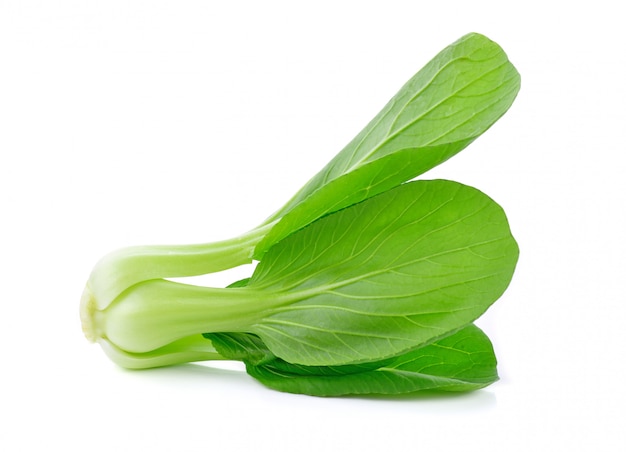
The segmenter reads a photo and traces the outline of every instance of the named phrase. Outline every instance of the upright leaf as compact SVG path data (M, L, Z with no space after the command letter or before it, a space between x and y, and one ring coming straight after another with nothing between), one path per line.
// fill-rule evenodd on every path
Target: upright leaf
M518 254L517 244L511 235L504 212L495 202L477 190L455 182L436 180L411 182L323 218L283 240L271 248L255 270L245 290L253 290L282 306L267 311L265 316L246 331L259 335L273 353L289 362L307 365L336 365L361 363L395 356L442 337L473 322L502 294L512 277Z
M373 120L324 168L305 185L286 205L266 221L279 221L255 248L255 257L260 257L272 245L292 232L329 213L361 201L407 181L443 162L460 151L484 132L508 110L520 88L520 76L498 44L479 34L473 33L465 36L443 50L412 78L408 81Z

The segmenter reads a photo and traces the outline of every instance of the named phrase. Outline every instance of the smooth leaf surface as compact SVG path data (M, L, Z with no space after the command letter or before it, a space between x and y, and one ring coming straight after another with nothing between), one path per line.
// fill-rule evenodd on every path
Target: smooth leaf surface
M335 366L305 366L291 364L273 356L258 337L248 334L222 334L208 335L222 355L231 359L244 360L248 373L267 386L281 391L319 396L337 396L355 394L383 394L387 395L412 393L425 390L450 391L469 391L484 387L498 380L496 360L491 343L485 334L473 324L436 342L392 359L361 365Z
M336 365L360 363L392 357L442 337L473 322L504 292L512 276L518 255L517 245L510 232L504 212L494 201L476 189L451 181L436 180L411 182L325 217L276 244L258 265L247 287L272 299L283 299L282 307L272 309L247 331L259 335L274 354L289 362L307 365Z
M442 51L402 87L399 91L373 120L323 169L306 184L286 205L272 216L268 221L280 220L256 247L255 255L258 259L273 244L296 230L325 215L385 191L421 174L446 160L460 151L484 132L508 110L519 90L520 84L519 74L504 52L497 44L480 34L472 33L463 37Z

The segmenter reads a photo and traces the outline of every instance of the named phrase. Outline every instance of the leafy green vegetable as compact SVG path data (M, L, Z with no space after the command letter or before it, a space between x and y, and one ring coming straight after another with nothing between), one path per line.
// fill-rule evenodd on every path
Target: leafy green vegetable
M376 117L323 169L306 184L288 203L256 228L237 238L210 244L169 246L141 246L119 250L106 256L97 264L88 283L91 292L99 295L95 301L99 310L103 309L128 287L150 279L192 276L215 272L252 262L253 257L259 259L276 242L324 215L364 200L413 178L441 163L460 151L485 131L509 109L520 87L519 74L498 45L480 34L472 33L463 37L442 51L402 87Z
M81 301L81 319L86 337L100 343L110 359L128 368L143 368L214 359L244 360L248 373L266 385L279 390L316 395L395 394L427 390L463 391L484 387L497 379L493 350L485 334L471 324L504 292L512 277L519 253L503 211L494 201L476 189L455 182L439 180L405 182L453 156L491 126L510 106L519 88L519 76L499 46L483 36L471 33L445 49L421 70L399 92L373 121L279 211L245 235L226 241L200 245L135 247L114 252L95 265ZM164 279L219 271L253 261L260 261L251 277L224 288L194 286Z

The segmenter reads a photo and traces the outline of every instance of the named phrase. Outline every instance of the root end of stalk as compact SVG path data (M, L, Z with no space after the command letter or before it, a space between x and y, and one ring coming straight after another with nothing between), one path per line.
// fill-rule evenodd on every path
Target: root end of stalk
M97 336L95 329L95 321L94 317L97 309L94 295L87 284L83 292L80 303L80 318L84 335L91 342L96 342Z

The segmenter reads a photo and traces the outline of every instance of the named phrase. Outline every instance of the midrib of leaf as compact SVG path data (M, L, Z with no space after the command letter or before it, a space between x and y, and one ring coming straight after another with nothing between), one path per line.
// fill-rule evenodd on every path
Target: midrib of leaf
M262 371L267 373L277 380L287 382L291 381L300 382L304 386L292 387L288 392L300 393L325 396L349 395L386 394L394 395L403 394L426 390L445 390L445 388L459 386L469 389L479 387L485 383L491 382L492 378L480 380L474 379L465 380L457 378L407 371L399 371L395 369L382 368L355 374L342 374L323 381L321 389L318 389L317 379L324 377L316 376L306 376L293 374L268 367L261 366ZM344 385L337 391L332 383L335 377L340 382L345 380L353 382L348 391ZM284 387L272 385L273 381L260 377L261 382L277 389L284 391ZM368 389L373 382L375 388L380 388L380 384L389 389L381 391ZM427 387L414 387L413 383L417 380L424 382ZM404 390L394 389L399 385L405 384L414 389ZM308 381L312 381L314 386L307 388ZM355 382L355 378L360 379Z
M420 377L426 379L434 379L449 382L455 384L466 384L468 381L452 377L441 376L425 373L424 370L430 367L436 367L438 364L433 364L428 366L424 366L420 372L414 371L403 370L392 367L382 367L371 370L365 370L361 373L341 373L337 371L337 377L352 377L356 375L361 375L366 377L377 372L384 373L388 373L411 380L416 377ZM271 366L261 366L263 370L281 378L312 378L319 377L321 376L295 374L284 371Z
M414 376L419 376L426 379L430 379L443 381L450 382L450 384L466 384L467 381L459 379L452 377L446 377L429 374L421 372L416 372L397 369L395 368L382 367L372 372L383 372L392 373L399 377L403 377L409 380Z
M446 289L493 278L505 272L496 272L480 277L442 285L432 289L400 295L368 296L349 295L335 290L342 287L378 274L381 272L372 272L366 277L357 277L331 285L326 285L314 290L295 292L290 296L285 297L285 303L271 312L275 314L297 310L312 309L344 310L352 313L356 313L374 317L396 317L426 315L450 313L473 309L475 306L469 306L464 309L454 309L437 312L423 312L396 314L393 313L385 314L378 312L375 315L368 311L360 311L353 309L352 310L334 305L306 305L290 304L306 300L322 294L336 295L343 298L363 300L390 299L399 299L419 297ZM268 317L262 321L269 321L272 317Z
M313 278L319 274L327 272L327 269L323 269L296 283L290 286L281 288L280 292L285 304L292 303L310 298L325 293L329 293L336 289L392 271L396 271L405 267L414 265L420 262L426 261L449 254L467 250L470 251L474 247L489 244L508 239L506 236L501 238L495 239L475 243L469 246L461 247L432 254L400 264L362 274L354 277L330 284L319 285L314 289L309 289L302 291L293 291L293 288ZM487 276L473 280L467 280L449 285L440 286L436 289L419 293L417 294L420 295L445 288L489 278L499 274L502 272L496 272ZM373 297L374 299L381 297ZM292 309L290 307L285 309Z
M313 331L332 334L339 341L355 353L366 357L367 355L348 346L344 341L340 339L339 335L350 336L354 336L367 338L382 339L389 341L402 341L412 343L411 339L406 337L385 335L379 335L373 332L362 333L351 331L338 330L290 321L282 320L270 319L270 321L258 325L259 328L270 330L277 332L280 331L271 327L268 323L291 326L306 329ZM429 329L434 329L445 330L443 328L432 325L422 327ZM305 341L299 341L307 345L309 344Z
M307 304L305 305L294 305L288 309L284 308L279 308L274 311L276 313L283 311L311 310L320 309L326 309L360 315L372 315L370 311L361 311L354 308L349 308L345 306L318 304ZM432 310L428 311L413 312L400 314L392 313L382 313L380 312L375 315L378 317L404 317L408 316L412 317L422 315L454 314L455 313L473 309L473 307L469 306L468 307L449 309L436 311ZM349 296L342 294L339 295L343 297L358 299L368 299L364 297L362 298L358 296ZM385 297L385 299L390 299L394 297ZM405 296L400 297L395 297L396 298L404 298Z

